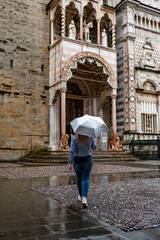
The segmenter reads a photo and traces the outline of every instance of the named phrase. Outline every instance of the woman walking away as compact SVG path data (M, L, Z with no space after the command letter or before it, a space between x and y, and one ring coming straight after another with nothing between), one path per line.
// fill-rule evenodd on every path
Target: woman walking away
M89 180L92 167L93 164L92 159L92 155L90 149L95 150L96 150L96 144L93 137L86 136L82 135L76 135L72 140L71 142L69 154L69 169L72 170L72 163L77 177L77 180L78 196L78 200L83 202L82 203L82 208L87 208L88 206L87 202L87 198L89 187Z

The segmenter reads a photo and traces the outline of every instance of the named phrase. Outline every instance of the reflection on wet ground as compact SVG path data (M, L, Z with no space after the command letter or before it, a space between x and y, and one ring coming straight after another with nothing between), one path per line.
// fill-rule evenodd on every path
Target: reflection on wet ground
M89 240L128 240L160 240L160 229L157 228L140 231L126 232L109 225L90 216L85 212L70 208L52 199L46 198L31 190L31 187L39 187L67 185L71 185L76 183L75 176L67 176L21 179L8 179L0 176L0 223L0 240L17 240L21 239L40 240L50 240L48 239L57 240L74 240L78 239ZM126 163L112 163L114 162L106 164L124 166L131 166L135 167L135 172L116 173L98 174L91 175L91 182L93 183L127 181L135 179L160 178L160 165L156 165L130 162ZM136 167L148 168L148 171L136 172Z
M96 174L92 174L91 177L90 182L93 183L97 183L110 182L125 181L132 180L136 179L136 180L140 179L153 178L160 178L160 169L156 169L158 170L152 170L141 172L134 172L116 173L112 173ZM74 176L56 176L58 177L53 177L49 178L49 186L55 187L59 186L63 186L76 184L76 177Z

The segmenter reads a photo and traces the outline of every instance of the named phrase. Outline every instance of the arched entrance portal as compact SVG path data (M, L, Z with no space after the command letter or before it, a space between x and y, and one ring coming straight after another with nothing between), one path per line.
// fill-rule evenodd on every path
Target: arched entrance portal
M70 78L67 82L66 103L66 127L67 125L66 132L67 134L71 134L70 121L77 117L79 117L86 113L87 114L104 117L104 115L109 116L105 119L108 126L110 125L110 115L111 117L110 109L111 105L109 100L111 93L112 89L109 83L109 75L107 72L103 73L103 66L99 65L99 63L97 67L97 62L93 59L87 59L83 58L74 65L70 70ZM105 90L105 97L103 94ZM101 94L103 96L103 100L102 98Z
M93 53L87 53L87 54L83 52L72 57L69 60L65 65L62 76L60 86L55 86L51 93L52 95L52 104L50 113L50 145L53 150L53 142L57 147L58 141L62 135L66 133L71 134L72 130L70 126L70 121L77 117L87 114L98 116L102 117L106 123L108 127L112 129L116 136L116 99L117 83L113 73L112 69L105 60L98 55ZM55 121L51 120L51 116L53 117ZM57 134L53 135L53 132ZM54 130L53 127L53 122L54 124Z

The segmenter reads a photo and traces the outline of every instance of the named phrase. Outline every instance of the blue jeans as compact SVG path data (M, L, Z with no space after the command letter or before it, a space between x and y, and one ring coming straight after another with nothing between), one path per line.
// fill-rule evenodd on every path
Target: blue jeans
M93 163L92 160L92 156L88 156L86 161L73 162L73 166L77 177L77 184L79 195L87 198L89 187L89 180L92 167Z

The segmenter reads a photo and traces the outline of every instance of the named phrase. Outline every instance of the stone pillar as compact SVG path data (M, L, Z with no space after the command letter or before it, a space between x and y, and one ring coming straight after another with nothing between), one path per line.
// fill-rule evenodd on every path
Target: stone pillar
M94 96L93 101L93 115L96 116L97 116L97 100Z
M116 101L117 95L113 95L111 96L112 100L112 122L113 136L113 140L115 138L117 134L117 130L116 117Z
M97 19L97 43L99 46L101 42L100 29L100 19Z
M99 115L103 120L103 109L101 107L99 110Z
M62 89L61 92L61 136L65 134L66 132L66 89Z
M83 15L80 15L80 40L83 40Z
M65 9L66 8L62 7L62 11L61 22L62 23L61 30L61 37L65 37Z
M52 18L51 23L51 45L53 45L54 41L54 22Z
M136 15L136 24L138 27L138 15Z
M54 27L53 22L54 24L53 19L53 12L51 11L53 11L51 8L50 12L50 16L51 30L51 46L54 42Z
M55 134L56 128L56 108L55 103L54 105L50 105L50 141L49 148L52 150L56 150L57 146L56 139L56 132Z
M160 22L156 21L156 30L158 33L159 29L159 23Z
M143 20L142 16L140 17L141 27L143 27L143 25L142 18Z
M151 20L149 18L149 27L147 28L151 29Z
M146 16L145 18L145 22L144 26L146 29Z
M95 98L91 97L91 115L94 115L94 99Z
M155 30L155 20L153 20L153 30Z
M115 24L112 24L112 48L115 48L116 41L115 38Z

